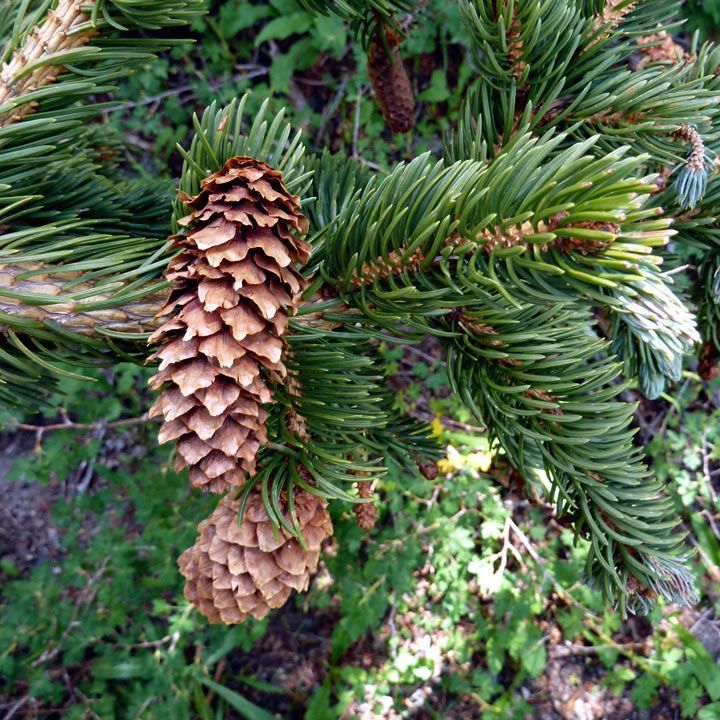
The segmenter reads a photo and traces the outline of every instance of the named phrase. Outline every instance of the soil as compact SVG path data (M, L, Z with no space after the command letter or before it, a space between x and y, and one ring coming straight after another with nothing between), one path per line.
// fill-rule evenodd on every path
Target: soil
M35 443L33 433L0 433L0 561L10 562L21 572L38 562L45 560L54 561L61 556L59 531L51 522L51 506L58 493L58 488L51 485L44 486L21 479L10 479L9 474L12 464L18 457L32 453Z

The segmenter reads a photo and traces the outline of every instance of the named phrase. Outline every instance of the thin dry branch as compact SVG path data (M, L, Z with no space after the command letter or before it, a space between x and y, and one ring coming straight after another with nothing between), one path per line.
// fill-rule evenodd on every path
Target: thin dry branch
M84 430L97 431L97 430L132 426L145 424L151 422L146 413L141 416L133 418L128 418L110 422L100 421L92 423L77 423L67 419L64 422L47 425L37 425L22 423L16 423L12 425L13 429L35 432L42 435L47 432L63 430L70 430L79 431Z

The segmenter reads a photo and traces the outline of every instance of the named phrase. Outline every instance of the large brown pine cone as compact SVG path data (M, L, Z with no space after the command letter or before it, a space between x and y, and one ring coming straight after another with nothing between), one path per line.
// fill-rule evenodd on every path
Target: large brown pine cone
M200 534L194 546L183 553L177 562L186 580L185 595L212 623L240 624L251 615L257 619L265 617L271 609L279 608L287 601L293 590L307 591L311 574L316 573L321 543L333 533L332 523L324 500L303 490L295 490L294 509L306 548L282 529L275 530L263 506L260 492L254 489L247 503L242 521L238 524L238 509L241 501L225 496L211 516L199 525Z
M390 28L380 27L376 33L368 50L368 73L378 103L386 123L393 133L407 133L414 124L415 100L409 78L398 49L402 37Z
M229 160L222 170L204 180L199 195L184 200L194 212L180 222L192 228L173 238L181 252L171 261L166 276L174 285L169 301L159 316L168 318L149 341L163 345L153 357L161 360L160 370L150 382L154 390L166 386L149 415L165 417L158 439L162 443L177 440L177 471L189 466L193 486L220 493L240 484L255 473L257 451L267 440L263 405L273 399L266 380L282 381L285 376L283 334L307 284L294 266L308 261L311 247L298 237L307 232L308 222L301 213L299 199L287 192L279 172L252 158L238 157Z

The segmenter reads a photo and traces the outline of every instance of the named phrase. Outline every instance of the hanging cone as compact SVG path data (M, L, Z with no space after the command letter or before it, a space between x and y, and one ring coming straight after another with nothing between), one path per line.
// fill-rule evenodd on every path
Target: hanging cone
M369 503L358 503L353 506L353 511L355 515L355 521L358 527L367 532L373 529L377 520L377 507L373 501ZM373 498L374 494L372 484L372 482L360 482L358 485L358 494L360 498L367 499Z
M378 103L386 123L393 133L405 133L412 129L414 122L415 101L409 78L397 48L401 42L401 36L392 29L381 26L377 31L368 49L368 73ZM383 43L383 32L386 41Z
M421 473L425 478L429 480L434 480L438 478L439 472L438 468L437 463L430 461L426 461L418 463L418 467Z
M239 522L238 511L241 501L224 497L212 515L199 525L200 534L194 546L183 553L177 562L186 580L185 595L212 623L238 624L251 617L263 619L270 611L283 606L294 590L302 592L308 589L310 577L317 569L321 543L334 532L326 501L303 490L295 490L294 509L306 548L282 529L274 529L263 506L260 490L253 490L245 507L243 519Z
M700 361L698 368L698 373L703 380L710 381L720 376L720 353L711 339L704 344L701 354Z
M150 412L150 417L164 416L159 442L177 441L176 471L189 466L192 485L219 494L244 483L247 477L255 474L257 450L267 442L265 404L273 399L266 380L282 381L286 376L283 354L288 317L295 312L306 284L294 265L307 263L311 247L298 237L307 232L308 222L300 212L299 198L288 194L279 172L252 158L239 157L229 160L222 170L204 180L199 195L184 200L194 212L180 222L192 228L173 239L181 252L171 261L166 275L174 287L167 304L158 314L167 320L149 339L163 346L150 359L160 359L160 371L149 382L153 389L165 388Z

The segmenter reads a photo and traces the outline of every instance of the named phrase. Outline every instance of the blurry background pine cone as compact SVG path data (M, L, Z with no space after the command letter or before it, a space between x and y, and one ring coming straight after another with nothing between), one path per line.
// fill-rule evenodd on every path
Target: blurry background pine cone
M368 73L378 103L386 123L393 133L405 133L412 129L414 123L415 99L409 78L398 49L402 39L400 35L390 28L381 26L377 31L368 49Z

